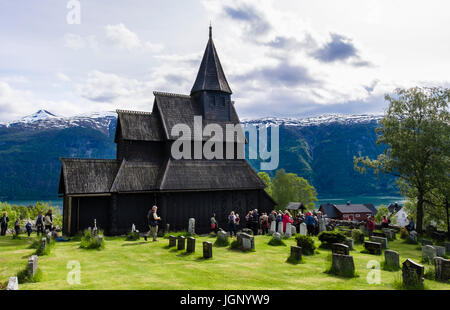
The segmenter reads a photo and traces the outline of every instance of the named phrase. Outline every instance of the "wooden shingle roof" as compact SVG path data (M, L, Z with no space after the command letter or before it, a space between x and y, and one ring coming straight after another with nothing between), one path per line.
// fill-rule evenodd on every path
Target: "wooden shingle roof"
M117 110L118 115L115 139L115 142L117 142L119 135L125 140L154 141L163 141L163 135L161 123L157 114L148 112L129 111L121 110Z
M157 189L158 178L161 167L161 165L157 163L147 162L132 162L123 160L119 170L110 190L112 192L124 192L147 191L151 191Z
M119 168L120 162L115 160L97 159L85 159L61 158L62 166L62 174L61 185L59 191L60 194L92 194L109 193L112 184L117 174Z

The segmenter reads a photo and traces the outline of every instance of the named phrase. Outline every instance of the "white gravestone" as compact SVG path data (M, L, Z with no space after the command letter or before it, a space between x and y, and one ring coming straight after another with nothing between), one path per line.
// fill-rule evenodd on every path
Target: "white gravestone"
M18 282L18 278L16 277L10 277L8 283L6 290L19 290Z
M276 221L272 221L270 227L269 233L272 234L276 232Z
M302 235L307 235L307 228L305 223L301 223L300 225L299 234Z
M292 232L291 227L292 227L291 223L286 223L286 229L285 236L288 238L292 237Z
M277 232L281 234L283 234L283 224L281 221L278 223L278 227Z
M194 218L190 218L189 220L189 224L188 229L189 234L194 235L195 233L195 220Z

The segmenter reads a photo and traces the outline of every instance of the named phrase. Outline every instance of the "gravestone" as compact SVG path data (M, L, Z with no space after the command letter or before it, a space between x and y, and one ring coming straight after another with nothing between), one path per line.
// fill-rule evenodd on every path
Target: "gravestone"
M437 255L436 248L432 246L428 245L424 245L423 247L422 245L422 261L425 262L432 263L435 256L436 257Z
M387 238L384 237L372 236L370 238L371 243L372 242L376 242L381 244L383 249L387 249L388 247L388 242Z
M441 246L434 246L436 250L436 255L439 257L443 257L444 259L445 255L445 247Z
M6 290L19 290L18 279L17 277L10 277L8 282Z
M446 282L450 280L450 260L442 258L443 257L436 257L434 258L435 268L435 276L436 280Z
M411 259L407 259L402 265L402 271L403 285L407 287L414 287L421 286L423 285L424 277L423 279L424 273L424 266L416 263L412 260Z
M433 242L432 240L422 239L422 245L425 246L423 245L428 245L433 246Z
M195 251L195 238L193 237L188 237L187 240L187 247L186 251L189 253L194 253Z
M319 230L320 232L325 231L326 231L325 221L322 217L320 220L319 218Z
M450 255L450 242L445 242L445 247L447 256L448 255Z
M372 234L372 236L384 238L386 238L386 233L382 232L378 232L374 231Z
M269 233L272 234L276 232L276 221L272 221L270 225Z
M354 275L355 269L353 258L352 256L348 255L333 253L332 256L332 268L331 272L338 275Z
M286 230L285 235L287 238L291 238L292 236L292 232L291 227L292 227L291 223L286 223Z
M339 243L334 243L331 245L332 253L335 254L349 255L349 247L347 245Z
M242 232L248 234L249 235L253 235L253 230L248 228L244 228L243 227Z
M297 246L291 246L290 258L295 261L297 262L301 260L302 258L302 248Z
M283 224L281 221L279 223L278 221L277 232L283 235Z
M305 223L301 223L300 225L299 232L300 235L307 235L307 227Z
M97 235L97 239L100 244L104 243L103 242L103 235Z
M170 226L170 224L166 224L166 233L169 232Z
M52 234L53 233L49 232L46 234L47 244L50 244L52 238Z
M45 251L47 246L47 240L46 238L42 238L41 241L42 252L43 251Z
M224 243L228 243L228 233L222 229L217 232L217 236L220 241Z
M365 224L361 224L360 226L360 230L362 231L364 236L368 236L368 230L366 225Z
M203 258L207 259L212 258L212 243L208 241L204 241L203 244Z
M169 248L171 247L175 247L177 243L177 239L176 236L172 235L170 235L169 238Z
M242 232L238 232L236 236L237 238L237 242L239 247L241 247L242 243Z
M189 218L188 229L188 231L190 235L194 235L195 233L195 219L193 218Z
M183 236L179 236L178 239L177 250L184 250L185 248L185 237Z
M387 239L390 241L392 241L396 239L395 233L394 230L386 228L384 228L382 229L385 234Z
M349 247L349 250L353 250L354 248L354 240L350 238L346 238L346 239L343 243Z
M35 274L38 268L38 257L37 255L33 255L29 258L27 266L27 272L30 277L33 277Z
M254 237L250 235L245 233L241 233L240 236L240 241L238 241L239 243L240 248L245 251L248 250L254 250L255 248L254 241Z
M298 232L296 232L296 227L293 225L291 225L291 234L294 235Z
M417 232L415 231L410 231L409 234L409 238L410 242L417 243Z
M384 252L385 260L385 265L390 268L396 269L400 268L399 259L399 253L395 251L391 250L387 250Z
M273 238L277 241L281 241L282 239L282 235L280 233L276 232L274 233L273 234Z
M369 241L365 241L364 244L364 248L371 254L380 255L382 250L382 246L381 243Z

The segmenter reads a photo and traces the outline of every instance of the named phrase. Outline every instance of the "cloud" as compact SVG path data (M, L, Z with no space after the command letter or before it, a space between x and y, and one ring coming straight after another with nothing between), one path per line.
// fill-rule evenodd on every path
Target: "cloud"
M307 33L303 40L299 40L293 37L277 36L272 40L265 44L265 45L273 48L287 50L304 49L311 50L317 48L317 44L315 39L311 35Z
M274 86L294 87L300 85L304 85L318 83L309 73L309 71L304 66L290 64L284 60L273 66L267 66L254 69L246 73L234 76L237 81L249 83L253 81L260 82L265 85Z
M71 78L65 74L60 72L56 74L58 79L64 82L70 82L71 80Z
M334 33L330 33L331 40L321 47L311 53L312 56L322 62L328 63L340 61L343 62L351 59L353 65L358 66L368 66L371 64L367 61L361 60L357 50L352 41L352 40L342 35Z
M113 44L119 48L128 50L143 49L147 51L158 52L163 49L163 44L156 44L149 42L144 42L139 38L137 34L128 29L123 23L115 25L108 25L105 27L106 33L106 38Z
M246 5L236 8L230 7L228 6L224 7L224 11L227 16L236 21L241 22L245 25L249 34L255 35L259 35L266 34L272 28L270 24L266 19L261 12L259 12L253 7Z
M64 46L71 49L76 50L80 50L86 48L98 49L98 44L95 36L91 35L92 36L83 37L77 34L70 33L66 33L64 36Z

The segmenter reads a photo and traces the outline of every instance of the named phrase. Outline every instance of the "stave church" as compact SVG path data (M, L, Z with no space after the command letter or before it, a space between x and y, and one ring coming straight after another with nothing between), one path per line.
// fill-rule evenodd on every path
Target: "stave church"
M121 235L131 230L132 223L141 231L148 231L146 214L153 205L158 205L158 213L161 218L160 228L170 224L170 230L187 230L189 218L196 218L196 233L206 233L210 231L210 218L215 213L220 227L227 229L227 217L232 210L241 215L241 227L245 226L245 216L249 210L257 209L261 212L269 212L277 205L265 191L265 184L247 162L236 154L233 158L209 159L198 157L176 159L172 154L171 149L178 137L173 134L174 125L185 124L192 128L194 124L194 117L202 116L202 127L211 124L241 126L231 96L232 92L224 73L213 41L210 26L209 38L196 79L189 95L158 92L154 92L154 100L151 112L117 110L118 116L114 141L117 145L116 159L94 159L60 158L62 164L58 192L63 199L63 232L67 235L72 235L93 225L95 219L98 227L104 230L106 235ZM234 149L238 150L242 143L247 143L246 139L234 142ZM202 138L200 143L206 143L206 139Z

